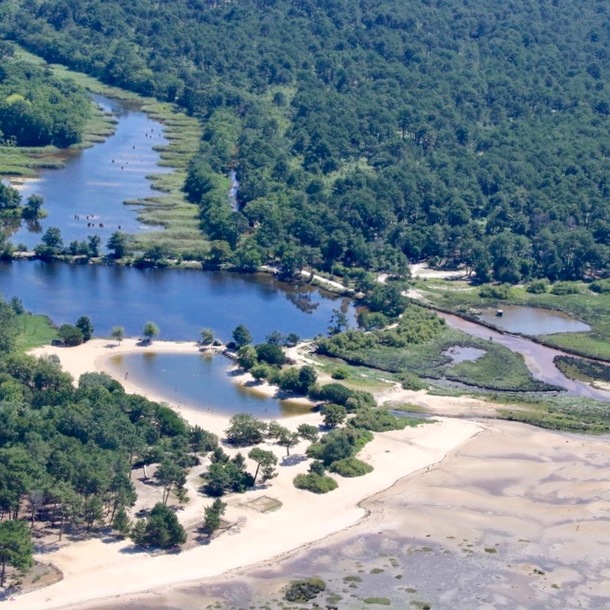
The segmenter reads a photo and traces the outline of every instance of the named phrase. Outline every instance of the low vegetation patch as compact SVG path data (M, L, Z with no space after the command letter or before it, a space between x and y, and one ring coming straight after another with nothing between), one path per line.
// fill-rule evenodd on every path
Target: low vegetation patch
M400 328L366 333L360 331L350 330L318 342L318 350L323 354L344 359L349 363L369 366L401 376L407 373L407 383L415 376L431 379L448 379L482 388L507 391L545 391L559 389L534 379L524 363L523 357L496 343L468 335L460 331L446 327L442 319L433 313L412 304L408 309L420 310L420 316L411 315L428 330L404 335ZM485 355L476 360L454 364L445 351L454 346L469 347L485 350ZM419 385L414 385L413 389L418 389Z
M326 493L332 491L338 487L338 483L333 478L326 475L321 475L314 473L309 473L305 474L300 474L295 477L293 482L295 487L319 494Z
M354 416L349 420L349 425L354 427L376 432L380 432L394 430L401 430L408 426L414 427L423 423L423 420L418 420L414 418L401 417L397 417L391 414L387 409L380 408L374 409L362 409Z
M328 467L335 462L356 455L365 444L373 440L373 435L370 431L351 427L331 431L316 442L311 444L307 450L308 456L321 461L324 466Z
M578 358L567 356L558 356L554 361L557 367L563 374L572 379L587 382L593 382L597 381L610 382L610 366L602 363L589 361Z
M313 599L326 589L326 583L320 578L316 577L312 577L307 579L292 581L286 590L284 595L285 599L291 602L307 602Z
M335 473L347 478L351 478L365 475L373 471L373 466L354 457L350 457L332 463L330 467L331 472Z

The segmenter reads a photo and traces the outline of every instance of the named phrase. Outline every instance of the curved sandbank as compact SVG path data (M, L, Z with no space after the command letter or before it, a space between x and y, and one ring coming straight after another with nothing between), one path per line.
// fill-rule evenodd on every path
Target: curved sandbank
M302 459L307 443L298 444L290 451L297 459L280 461L277 477L268 485L244 494L231 494L225 497L228 507L225 517L236 526L207 545L194 547L176 554L152 556L143 552L135 552L131 542L107 537L71 543L56 549L39 549L36 560L53 563L64 573L64 580L48 587L16 597L10 607L24 609L82 607L86 602L130 594L155 588L214 576L272 559L285 553L315 542L354 525L367 514L360 505L362 501L390 487L402 478L440 462L451 452L481 431L481 426L467 421L439 418L436 422L405 430L380 433L359 453L359 457L373 466L375 471L365 476L353 479L339 478L339 489L320 496L296 489L291 482L295 475L308 470L308 460ZM64 369L77 379L84 372L105 371L105 360L111 355L144 350L196 354L199 348L195 343L154 342L149 346L139 347L136 340L124 340L119 346L116 342L98 339L74 348L44 347L31 351L34 356L57 354ZM203 507L211 503L210 499L197 494L198 481L196 472L188 481L190 500L179 514L180 521L187 527L200 523L203 517ZM227 426L229 418L180 405L171 404L188 421L220 434ZM248 506L249 501L266 495L282 502L281 509L268 513L261 513ZM292 429L302 422L320 424L320 415L312 413L285 419L281 422ZM158 398L127 380L119 379L127 391L142 394L153 400ZM274 451L281 459L285 454L284 448L269 443L265 448Z

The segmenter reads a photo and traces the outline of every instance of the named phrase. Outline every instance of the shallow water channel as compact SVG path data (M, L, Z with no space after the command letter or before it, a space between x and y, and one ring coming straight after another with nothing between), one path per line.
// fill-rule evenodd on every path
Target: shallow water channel
M488 308L481 310L478 317L482 321L513 333L520 333L534 336L570 332L586 332L590 331L590 326L562 312L543 308L507 305L503 307L501 316L497 315L498 309Z
M102 142L84 150L68 154L63 169L42 170L36 179L28 180L19 188L24 201L33 194L42 196L49 216L32 225L24 223L11 237L12 244L25 244L30 250L39 243L43 232L50 227L60 227L65 246L74 240L83 241L90 235L99 235L104 246L112 233L118 230L132 234L154 230L162 230L162 227L140 224L137 219L138 206L124 204L125 201L132 201L158 195L151 187L148 175L170 172L171 168L159 167L160 154L153 147L167 144L162 125L141 111L101 96L94 96L94 100L107 112L112 112L117 121L115 132Z

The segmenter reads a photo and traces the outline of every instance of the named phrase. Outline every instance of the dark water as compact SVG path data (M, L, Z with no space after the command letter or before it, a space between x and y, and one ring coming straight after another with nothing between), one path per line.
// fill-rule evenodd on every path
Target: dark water
M120 379L128 372L130 380L153 391L164 399L174 404L182 404L223 415L231 415L244 412L263 418L273 418L305 413L309 409L258 394L255 388L247 388L233 383L230 370L233 366L230 360L220 355L211 356L188 354L148 353L112 356L108 361Z
M112 233L117 230L132 233L162 229L158 227L143 225L137 221L138 206L126 204L122 202L160 195L151 189L147 176L172 171L157 165L160 156L153 148L167 143L160 123L151 119L141 111L130 109L110 99L96 96L94 100L106 110L112 112L118 120L115 133L101 143L73 154L66 161L62 170L42 170L38 179L28 181L19 189L25 201L30 194L37 194L44 198L44 208L50 213L35 228L22 223L22 227L10 237L13 244L25 244L30 249L39 243L43 232L51 226L60 228L65 246L74 240L83 241L90 235L99 235L104 246Z
M534 336L568 332L586 332L591 329L588 325L562 312L541 308L508 305L502 308L503 313L501 317L496 315L497 310L491 308L483 309L479 315L481 320L510 332L521 333Z
M45 263L38 261L15 261L0 264L0 291L5 298L19 297L28 311L48 314L56 324L73 323L82 315L90 316L97 336L109 336L113 325L124 326L127 336L139 336L146 321L153 321L160 327L160 339L183 340L197 340L202 328L207 327L223 340L230 340L232 331L240 323L245 324L258 342L273 329L285 333L295 332L303 339L327 332L333 309L345 306L353 326L353 308L348 302L305 286L289 285L277 281L267 274L247 275L189 270L135 269L123 267Z

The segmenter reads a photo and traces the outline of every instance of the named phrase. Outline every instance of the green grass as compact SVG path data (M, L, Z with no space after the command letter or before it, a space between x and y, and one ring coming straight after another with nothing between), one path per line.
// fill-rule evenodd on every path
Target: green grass
M18 319L20 324L20 333L17 338L17 349L25 351L44 345L51 343L51 341L57 338L57 330L47 316L26 313L20 315Z
M593 383L596 381L602 381L606 383L610 383L610 366L597 362L590 361L568 356L558 356L554 361L558 369L566 376L572 379L589 383Z

